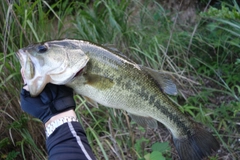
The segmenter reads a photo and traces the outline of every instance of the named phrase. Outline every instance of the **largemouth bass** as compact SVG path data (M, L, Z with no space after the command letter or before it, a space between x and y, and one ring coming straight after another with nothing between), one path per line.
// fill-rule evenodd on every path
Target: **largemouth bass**
M208 132L181 112L178 108L176 104L171 101L166 94L174 95L178 93L175 85L167 75L149 68L137 64L127 58L114 49L108 48L85 41L79 40L73 40L68 39L57 41L51 41L39 44L32 45L22 49L17 52L24 74L24 78L28 86L32 96L39 95L47 83L60 84L64 84L74 89L76 93L82 95L90 103L95 106L99 104L105 106L124 110L128 112L132 119L141 125L146 127L157 128L157 120L165 125L172 134L174 144L182 160L199 160L209 155L219 148L219 144L215 138Z

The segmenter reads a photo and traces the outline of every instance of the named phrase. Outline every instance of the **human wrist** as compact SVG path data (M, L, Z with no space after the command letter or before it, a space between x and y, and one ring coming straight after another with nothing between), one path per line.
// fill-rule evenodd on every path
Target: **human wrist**
M72 117L76 118L76 114L74 110L72 109L70 109L70 110L62 112L58 114L53 116L45 123L45 127L46 127L52 122L63 117Z
M73 122L78 122L78 120L74 111L73 110L69 110L64 112L58 114L58 115L53 116L45 125L46 132L46 136L47 138L59 127L66 123Z

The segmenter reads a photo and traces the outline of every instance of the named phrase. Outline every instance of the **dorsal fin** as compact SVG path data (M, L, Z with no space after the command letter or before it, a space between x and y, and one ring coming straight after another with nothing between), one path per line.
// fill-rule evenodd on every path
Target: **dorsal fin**
M177 95L178 92L177 89L176 85L174 84L171 77L167 74L163 72L157 71L150 68L144 66L140 66L141 70L145 71L145 72L153 77L159 85L160 87L164 92L165 93L171 95Z

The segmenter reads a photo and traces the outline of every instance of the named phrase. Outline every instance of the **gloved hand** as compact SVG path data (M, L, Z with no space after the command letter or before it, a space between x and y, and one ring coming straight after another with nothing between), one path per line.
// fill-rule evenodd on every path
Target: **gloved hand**
M45 87L43 91L36 97L31 97L30 93L26 90L22 88L20 96L22 110L35 117L40 119L44 124L53 116L60 113L71 109L75 109L75 102L73 98L73 91L71 88L61 85L56 85L48 83Z

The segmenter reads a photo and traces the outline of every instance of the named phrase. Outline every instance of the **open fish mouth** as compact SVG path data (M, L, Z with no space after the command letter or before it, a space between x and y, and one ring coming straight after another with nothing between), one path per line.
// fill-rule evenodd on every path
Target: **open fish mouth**
M24 61L22 56L23 50L21 49L22 50L18 50L16 53L16 57L17 57L19 61L21 66L23 67L23 61Z
M82 74L85 67L81 69L75 74L74 78L75 77L76 77Z
M24 64L24 60L22 54L23 54L23 50L21 49L16 52L16 56L18 59L20 63L21 67L20 73L21 73L24 83L25 86L27 83L25 79L24 72L24 67L23 69Z

